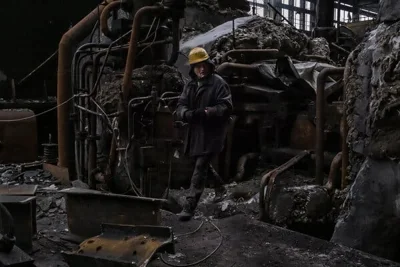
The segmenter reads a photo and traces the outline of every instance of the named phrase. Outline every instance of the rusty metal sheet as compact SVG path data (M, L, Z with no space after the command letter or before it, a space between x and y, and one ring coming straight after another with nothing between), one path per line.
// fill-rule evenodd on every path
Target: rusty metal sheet
M166 200L141 197L128 196L102 192L94 190L75 188L71 188L60 191L66 195L66 205L68 225L69 231L73 234L82 237L91 237L101 233L101 226L103 223L114 224L140 225L159 225L161 221L160 207Z
M156 252L165 251L170 253L174 253L173 235L172 228L168 227L154 226L136 226L122 225L102 224L102 234L88 239L81 243L78 249L72 252L64 252L63 255L67 262L71 266L79 266L92 267L109 266L122 267L129 266L146 267Z
M30 110L9 110L0 110L0 121L5 121L0 123L0 160L3 163L19 163L35 161L38 157L37 150L37 124L34 112ZM27 118L29 119L22 119Z
M28 250L32 248L32 238L35 233L36 221L36 209L34 209L36 201L36 197L28 196L22 196L0 195L0 201L9 211L13 217L14 221L16 242L16 245L23 249L27 249ZM1 216L1 226L6 229L8 223L4 216Z
M38 186L39 185L31 185L25 184L23 185L9 185L11 186L5 185L0 185L0 195L5 195L24 196L34 196L36 193Z

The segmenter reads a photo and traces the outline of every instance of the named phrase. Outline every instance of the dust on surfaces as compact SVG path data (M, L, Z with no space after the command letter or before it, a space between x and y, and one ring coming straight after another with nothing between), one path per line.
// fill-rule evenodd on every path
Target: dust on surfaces
M223 54L233 49L277 49L281 52L286 54L296 59L300 59L303 55L310 54L325 56L329 56L330 51L326 41L324 39L320 38L310 43L310 38L306 35L292 26L264 17L256 17L234 31L235 37L233 39L233 33L230 33L221 37L214 42L211 49L210 55L217 63Z

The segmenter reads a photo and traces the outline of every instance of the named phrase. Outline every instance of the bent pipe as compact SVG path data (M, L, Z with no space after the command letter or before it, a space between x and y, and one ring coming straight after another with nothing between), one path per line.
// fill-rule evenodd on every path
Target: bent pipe
M62 37L59 44L58 64L57 83L57 103L58 107L57 110L58 132L58 157L59 159L58 166L69 168L70 152L69 123L69 106L63 104L72 97L70 88L71 82L71 68L73 52L73 47L75 46L90 34L98 18L98 14L104 10L104 7L115 0L106 0L103 2L84 18L67 32Z
M267 57L268 59L272 59L273 58L279 54L279 50L275 49L235 49L227 52L222 56L221 61L222 62L226 62L228 57L237 54L254 54Z
M317 81L316 111L316 144L315 148L316 152L316 180L317 184L322 185L324 176L323 170L324 166L324 135L325 113L324 115L325 107L325 82L329 75L335 75L344 73L344 68L327 68L322 70L318 76Z
M240 157L240 158L237 165L237 173L235 176L234 181L238 182L242 181L245 173L245 167L247 162L256 158L259 156L259 153L249 153Z
M172 66L175 64L178 59L179 55L180 45L180 37L179 20L175 19L173 20L172 29L172 34L173 42L172 53L170 58L167 62L167 65Z
M259 198L259 206L260 220L269 220L269 212L270 198L275 180L278 176L286 171L295 165L307 156L308 156L312 153L309 151L303 151L282 165L269 172L262 177L260 185ZM268 183L268 193L265 199L265 188Z
M115 1L117 2L113 2L106 6L101 14L100 19L100 28L102 33L107 37L111 39L115 38L114 37L111 31L108 26L108 19L111 12L112 11L115 9L119 8L121 6L121 2L119 1Z
M167 9L163 6L146 6L139 9L134 16L134 21L133 21L128 53L126 63L125 69L123 77L122 88L122 101L127 102L132 85L132 73L135 66L135 59L137 51L138 45L138 40L140 31L141 21L145 14L152 13L154 14L161 13ZM106 172L106 180L110 180L114 172L114 167L116 160L116 146L117 146L115 134L113 136L110 151L109 159ZM118 126L123 119L124 105L119 104L119 111L121 115L118 118Z
M337 185L337 179L342 177L338 175L341 167L342 161L342 152L339 152L332 161L329 174L328 181L325 187L328 191L328 192L332 192L335 188Z
M90 51L86 51L87 49L98 48L104 48L108 47L108 44L100 43L87 43L78 48L73 57L72 62L72 72L73 76L72 77L71 88L75 91L75 87L77 71L79 71L79 68L83 59L97 52ZM80 58L80 54L84 53L87 52L87 54L81 57ZM77 61L78 56L79 58Z
M126 63L122 86L123 96L124 101L127 102L129 92L132 86L132 72L135 66L135 59L137 51L138 45L138 40L140 28L141 21L145 14L152 13L160 13L166 9L162 6L147 6L140 8L134 16L134 20L132 26L132 30L130 39L130 43Z
M88 184L91 189L95 189L95 183L94 172L97 167L97 142L96 144L97 136L97 115L90 113L88 122L89 122L88 128L89 130L88 142L89 146L88 163ZM110 51L106 50L98 52L94 58L93 63L92 81L93 87L99 77L103 76L103 73L98 74L100 65L101 58L109 54L126 50L128 48L116 48ZM88 101L88 109L93 111L96 109L96 105L92 101ZM95 99L97 95L97 91L96 88L93 88L93 94L91 97ZM108 65L107 58L105 58L103 64Z

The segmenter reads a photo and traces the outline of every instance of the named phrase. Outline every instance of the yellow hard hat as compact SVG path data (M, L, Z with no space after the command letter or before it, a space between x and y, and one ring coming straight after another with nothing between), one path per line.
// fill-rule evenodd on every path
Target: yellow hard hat
M205 49L204 49L200 47L195 47L197 48L192 49L189 54L189 63L190 65L198 63L205 61L209 59L209 56Z

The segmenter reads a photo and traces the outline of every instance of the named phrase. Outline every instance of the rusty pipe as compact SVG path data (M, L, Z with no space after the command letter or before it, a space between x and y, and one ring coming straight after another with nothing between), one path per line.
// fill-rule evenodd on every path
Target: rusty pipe
M250 160L257 158L259 155L259 153L249 153L240 157L240 158L237 165L237 173L235 176L234 181L238 182L242 181L245 173L245 169L246 163Z
M269 216L269 208L270 198L275 179L281 174L285 172L292 167L301 161L301 160L310 155L310 151L303 151L285 163L271 171L262 177L260 185L259 198L259 208L260 220L267 220ZM265 199L265 188L268 183L268 190L267 199Z
M88 143L89 148L88 157L88 184L92 190L95 188L94 172L97 168L97 116L93 114L89 114L88 126L89 130ZM106 57L104 59L103 66L108 65L108 59L107 55L117 52L123 51L127 49L123 47L121 48L117 48L111 51L105 50L98 52L94 58L93 63L92 83L94 87L96 82L104 73L99 73L100 63L102 57ZM92 111L96 111L96 105L90 100L88 104L88 109ZM92 97L96 99L97 93L96 88L93 88L93 93Z
M106 6L101 14L100 19L100 28L102 33L107 37L111 39L113 39L112 33L108 26L108 19L111 12L112 11L115 9L119 8L121 6L121 2L119 1L115 1L117 2L113 2Z
M248 72L255 71L258 69L258 65L254 65L235 63L225 62L218 67L216 71L217 73L222 75L225 71L230 70L239 70Z
M268 58L272 58L279 54L279 50L275 49L235 49L227 52L222 56L221 61L222 62L226 62L228 57L233 55L236 54L252 54L256 55L265 56Z
M316 108L316 144L315 148L316 152L316 180L317 184L322 185L324 177L324 132L325 114L324 115L325 108L325 81L329 75L342 74L344 73L344 68L326 68L319 73L317 80L317 85Z
M145 6L138 10L134 16L134 20L132 26L132 30L131 34L130 43L123 79L123 83L122 88L124 101L127 101L129 94L130 90L132 87L132 72L135 66L135 60L138 44L138 40L140 29L140 24L143 16L149 13L156 13L161 12L166 8L162 6Z
M342 152L339 152L335 157L332 162L331 165L327 184L325 185L326 189L330 192L332 192L332 190L337 189L334 187L337 187L337 180L339 176L339 172L341 167L342 161Z
M58 135L59 159L58 164L62 167L69 167L70 154L69 121L69 105L64 105L64 103L72 97L70 88L71 76L71 68L73 52L73 47L75 46L90 34L98 18L98 14L102 12L107 5L115 0L106 0L103 2L84 18L67 32L62 37L59 44L58 64L57 83L57 106Z

